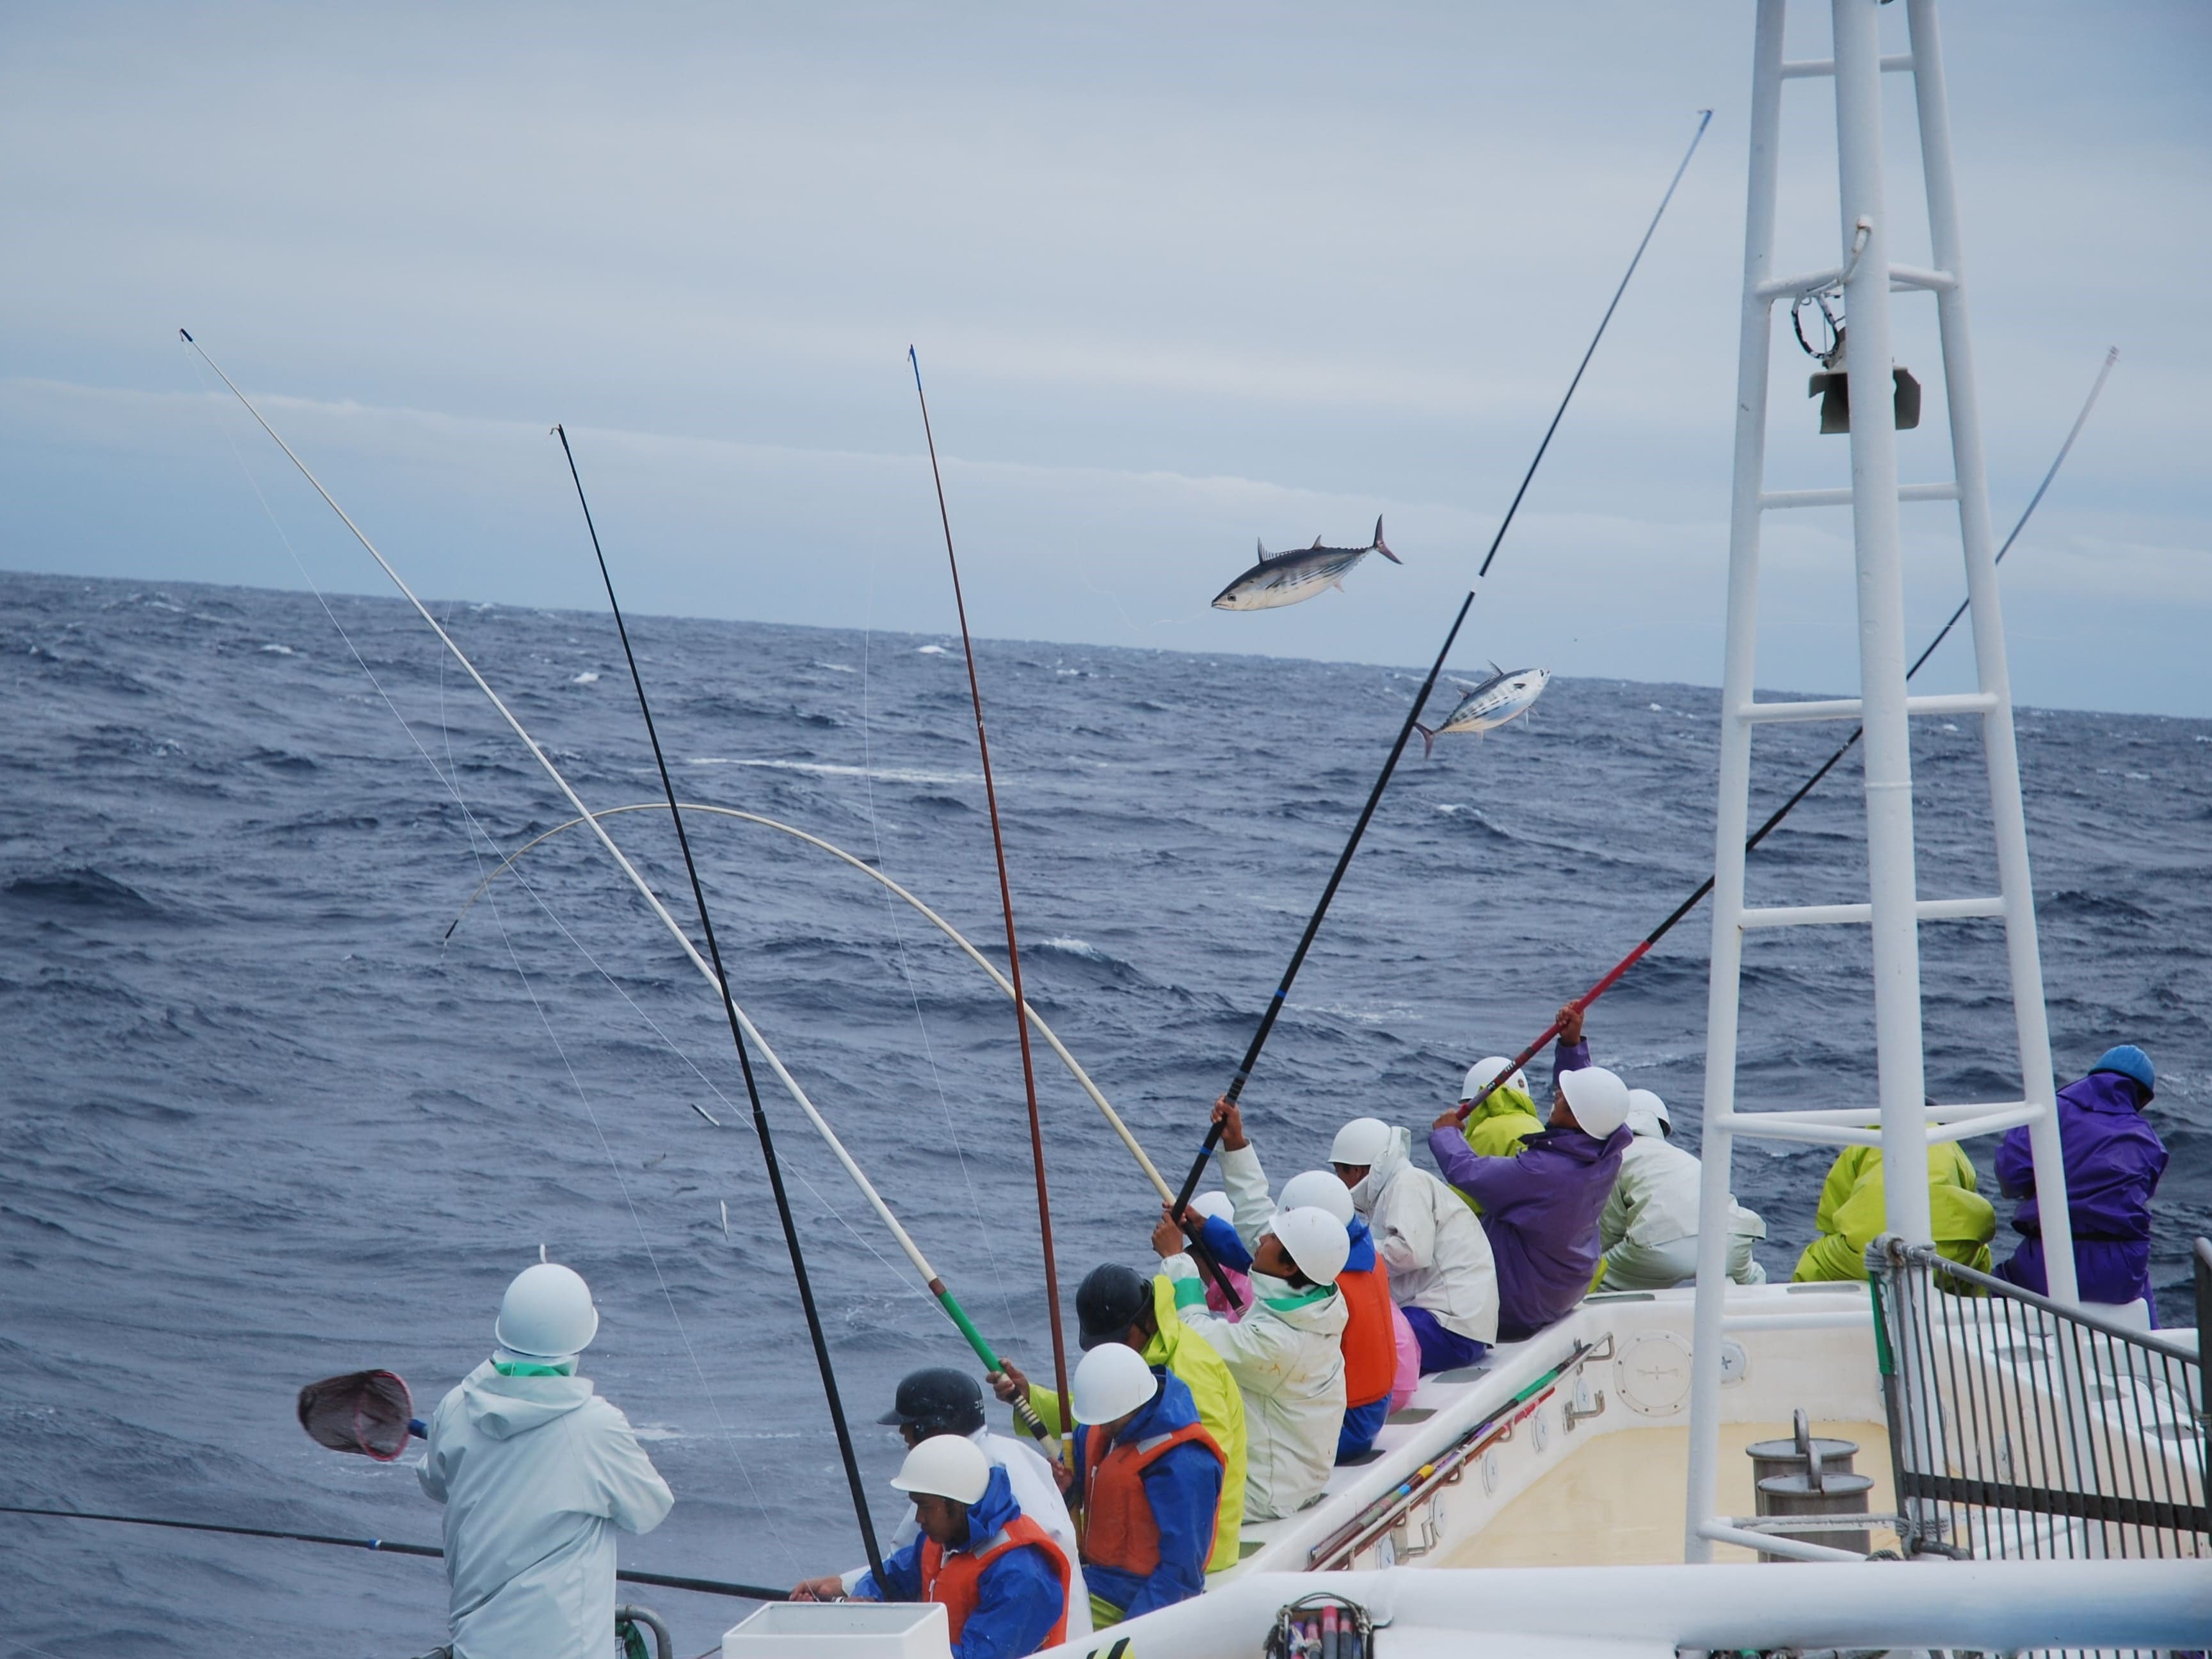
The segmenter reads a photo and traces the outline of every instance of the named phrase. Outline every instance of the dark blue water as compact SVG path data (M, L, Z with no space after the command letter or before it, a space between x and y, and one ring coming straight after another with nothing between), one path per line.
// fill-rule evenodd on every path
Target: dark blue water
M489 860L567 817L549 782L398 603L333 601L374 684L310 595L0 575L0 1030L8 1055L0 1145L0 1500L434 1541L438 1518L409 1472L319 1450L291 1420L302 1380L380 1364L431 1400L485 1354L501 1287L544 1244L595 1284L605 1319L587 1369L647 1433L679 1504L624 1560L647 1569L780 1582L856 1560L854 1532L726 1032L702 984L602 855L576 831L541 848L441 944ZM1187 1160L1417 681L1386 668L991 641L981 648L1032 997L1166 1166ZM1518 1047L1710 869L1716 695L1703 689L1559 680L1530 720L1401 774L1247 1099L1255 1136L1278 1176L1321 1159L1334 1124L1360 1112L1425 1125L1475 1055ZM695 828L739 996L991 1334L1035 1369L1048 1365L1018 1067L1007 1006L951 947L860 875L787 838L703 819ZM2162 1073L2154 1117L2172 1148L2157 1256L2166 1317L2184 1316L2185 1238L2212 1225L2212 724L2033 712L2020 723L2054 1042L2069 1076L2112 1040L2143 1042ZM982 943L1000 926L957 641L644 618L635 628L687 796L777 816L874 859ZM1 1653L413 1655L441 1638L442 1579L434 1565L300 1547L0 1516ZM596 807L659 794L610 624L600 616L443 606L459 638ZM963 1354L853 1190L780 1092L769 1097L848 1396L872 1418L904 1369ZM1745 974L1746 1103L1830 1107L1872 1098L1866 941L1852 929L1758 938ZM1081 1094L1040 1052L1064 1284L1102 1258L1142 1259L1154 1199ZM1598 1055L1667 1096L1693 1133L1701 1084L1707 929L1690 921L1591 1016ZM2017 1097L1996 929L1976 922L1923 930L1929 1084L1942 1098ZM1925 893L1988 891L1986 803L1974 731L1923 721L1915 735ZM1757 859L1753 896L1778 902L1861 897L1856 771L1847 765ZM1788 1272L1829 1154L1748 1146L1737 1192L1770 1218L1769 1270ZM1825 727L1761 734L1762 801L1775 799L1837 740ZM617 836L672 899L683 878L661 817L618 818ZM695 1654L742 1607L656 1593ZM886 1521L896 1443L868 1426L860 1445Z

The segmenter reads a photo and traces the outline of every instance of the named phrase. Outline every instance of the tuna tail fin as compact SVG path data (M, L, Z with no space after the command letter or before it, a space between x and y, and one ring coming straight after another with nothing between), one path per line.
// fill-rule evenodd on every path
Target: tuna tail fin
M1434 738L1436 734L1432 729L1416 722L1413 729L1421 734L1425 745L1424 757L1425 760L1432 756Z
M1402 564L1402 561L1386 544L1383 538L1383 520L1379 514L1374 532L1373 549L1395 563Z

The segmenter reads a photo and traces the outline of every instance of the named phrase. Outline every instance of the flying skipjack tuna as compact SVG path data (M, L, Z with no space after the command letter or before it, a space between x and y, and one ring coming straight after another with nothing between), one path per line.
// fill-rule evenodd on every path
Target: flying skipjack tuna
M1382 517L1378 516L1371 544L1359 548L1325 547L1318 536L1310 548L1271 556L1261 543L1258 544L1259 562L1226 586L1212 602L1213 608L1232 611L1250 611L1281 607L1310 599L1328 587L1342 588L1342 577L1370 552L1378 552L1395 564L1403 562L1383 542Z
M1425 741L1425 756L1432 752L1435 737L1454 732L1485 733L1504 725L1528 712L1545 690L1552 675L1547 668L1528 668L1505 671L1492 664L1492 676L1466 691L1447 718L1435 727L1416 725Z

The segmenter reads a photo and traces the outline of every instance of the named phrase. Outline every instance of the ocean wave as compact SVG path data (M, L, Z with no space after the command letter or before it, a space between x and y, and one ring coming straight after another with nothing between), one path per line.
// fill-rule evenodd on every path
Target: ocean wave
M0 897L19 905L67 914L131 920L160 918L167 914L165 908L134 888L89 866L77 866L15 878L0 888Z
M841 763L743 757L698 757L687 758L684 764L702 767L738 767L793 772L828 777L854 777L888 782L947 785L981 782L981 773L946 772L887 767L872 768Z

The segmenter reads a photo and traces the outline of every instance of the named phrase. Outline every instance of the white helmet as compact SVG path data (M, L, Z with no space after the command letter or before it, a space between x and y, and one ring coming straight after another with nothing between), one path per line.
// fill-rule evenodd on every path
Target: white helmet
M1121 1342L1104 1344L1085 1353L1072 1378L1074 1421L1089 1425L1110 1422L1130 1414L1148 1403L1158 1391L1159 1382L1140 1353Z
M574 1270L563 1265L542 1262L528 1267L512 1281L504 1295L495 1327L496 1340L510 1352L536 1358L564 1359L580 1353L594 1340L599 1321L586 1283Z
M1233 1223L1233 1204L1225 1193L1216 1190L1199 1194L1194 1196L1188 1206L1188 1212L1203 1218Z
M923 1439L908 1452L901 1468L890 1483L896 1489L911 1494L930 1494L970 1505L981 1498L989 1481L991 1463L982 1450L963 1436L947 1434Z
M1349 1189L1332 1170L1307 1170L1291 1178L1283 1186L1278 1203L1279 1211L1313 1206L1324 1210L1348 1227L1356 1212Z
M1371 1166L1383 1156L1391 1141L1390 1126L1374 1117L1360 1117L1346 1123L1334 1138L1330 1155L1330 1162L1352 1167Z
M1626 1120L1635 1135L1649 1138L1664 1138L1671 1132L1671 1118L1664 1102L1656 1092L1643 1089L1632 1089L1628 1094L1629 1107Z
M1312 1206L1278 1211L1267 1229L1284 1247L1303 1275L1318 1284L1334 1285L1348 1259L1350 1242L1345 1224L1328 1211Z
M1530 1092L1525 1072L1511 1067L1510 1060L1501 1056L1491 1056L1476 1062L1466 1074L1460 1097L1462 1103L1474 1099L1502 1073L1510 1073L1503 1085L1527 1095Z
M1626 1082L1608 1068L1592 1066L1571 1070L1559 1075L1559 1085L1578 1127L1600 1140L1607 1139L1627 1120L1631 1099Z

